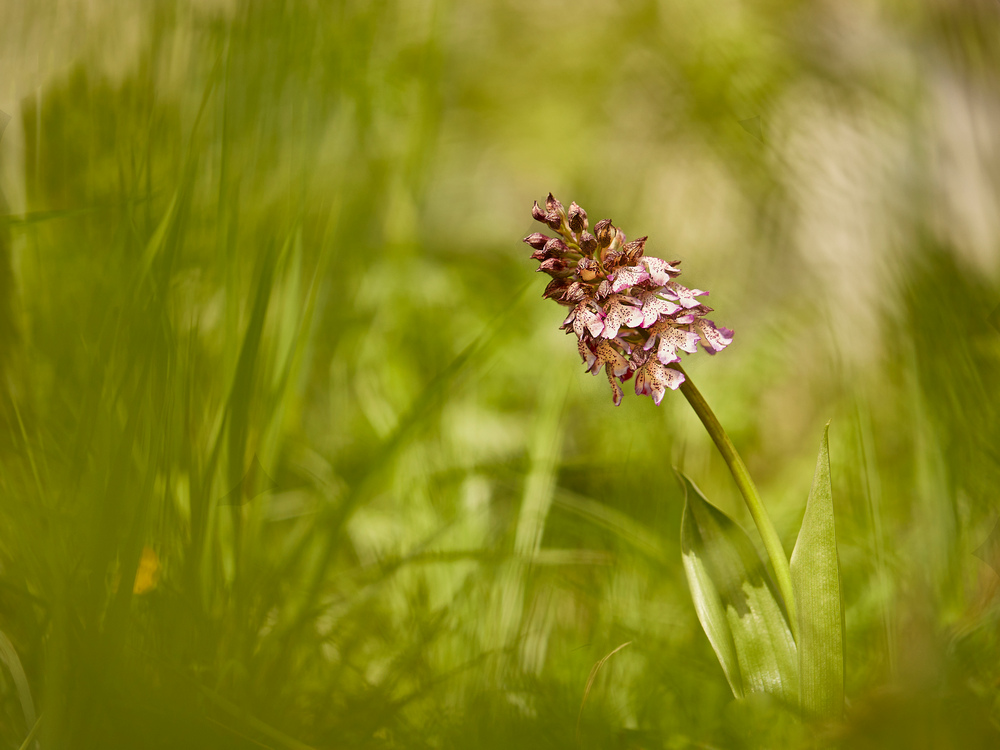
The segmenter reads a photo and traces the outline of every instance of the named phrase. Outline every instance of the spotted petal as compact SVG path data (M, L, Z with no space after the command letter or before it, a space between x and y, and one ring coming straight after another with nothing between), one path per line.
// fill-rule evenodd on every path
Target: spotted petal
M592 336L599 336L604 328L604 324L601 309L590 301L586 300L575 307L563 324L564 326L571 322L574 331L579 338L583 338L585 329L589 331Z
M629 368L628 363L619 351L612 346L608 341L603 340L598 343L596 351L597 356L594 364L591 368L591 372L596 374L597 370L602 364L606 366L608 372L613 374L618 377L625 375Z
M641 266L628 266L620 269L616 272L612 286L612 292L618 292L631 287L637 285L649 277L647 271Z
M685 376L680 372L672 368L667 367L656 359L652 358L636 372L635 391L637 395L651 395L656 405L660 404L667 388L675 390L684 382Z
M680 312L671 317L675 324L690 324L696 321L700 314L698 308L691 308L687 309L681 308L677 308Z
M668 316L672 315L681 309L678 305L664 299L656 293L646 291L638 295L642 305L641 309L643 316L642 327L647 328L654 324L662 316Z
M701 303L694 297L708 295L708 292L696 289L689 289L675 282L670 282L667 286L677 295L681 305L686 308L692 308L697 306Z
M620 405L624 394L622 389L615 377L609 369L607 373L608 379L613 391L613 402L615 406Z
M608 339L618 336L621 327L634 328L641 326L643 319L643 314L639 308L623 304L620 297L612 297L608 303L604 320L604 328L601 336Z
M642 262L646 268L649 278L656 284L660 286L666 285L672 277L680 276L680 270L672 266L662 259L653 257L643 257Z
M701 318L694 322L693 327L700 336L702 345L709 354L714 354L721 351L733 341L734 332L726 327L718 326L712 321L707 319Z
M662 365L681 360L676 350L680 349L689 353L696 353L699 339L698 335L684 329L674 326L669 319L663 319L650 328L651 335L644 346L647 350L653 347L655 339L659 338L659 347L657 351L657 356Z

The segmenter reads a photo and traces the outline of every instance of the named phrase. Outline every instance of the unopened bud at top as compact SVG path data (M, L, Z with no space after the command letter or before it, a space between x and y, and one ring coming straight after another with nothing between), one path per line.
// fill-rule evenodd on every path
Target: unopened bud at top
M530 245L533 249L538 250L544 247L547 242L551 239L546 235L536 232L523 239L524 242Z
M623 251L627 241L624 232L618 228L614 228L614 235L609 246L609 250L621 253Z
M551 229L561 232L563 225L567 220L566 212L562 204L550 193L545 200L546 206L545 221Z
M569 225L572 231L578 233L588 229L587 213L576 202L572 202L568 214Z
M565 253L569 251L569 248L563 240L558 238L550 238L544 246L544 250L548 255L548 257L562 257Z
M644 254L644 246L648 238L642 237L625 245L623 251L628 265L633 266L637 265L638 261Z
M537 249L532 253L531 258L539 261L546 260L550 258L561 258L569 251L569 247L559 238L546 238L546 242L541 248Z
M535 203L532 209L532 216L535 220L545 224L555 231L561 231L562 225L565 218L565 211L559 202L552 198L552 202L559 210L544 210Z
M610 219L603 219L595 225L595 233L598 246L602 249L606 249L611 243L615 236L616 231Z
M570 263L564 259L552 257L541 262L537 271L547 273L554 278L568 276L573 273L573 269Z

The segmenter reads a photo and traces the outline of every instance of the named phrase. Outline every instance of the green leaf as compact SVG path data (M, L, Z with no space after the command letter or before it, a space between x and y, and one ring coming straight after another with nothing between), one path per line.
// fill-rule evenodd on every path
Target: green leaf
M25 672L13 644L4 632L0 630L0 661L5 664L13 680L15 688L19 698L26 725L29 730L34 726L36 719L34 704Z
M844 694L844 640L839 567L830 472L828 434L828 423L822 439L813 482L800 531L791 559L791 571L798 617L799 633L798 649L801 692L801 710L808 715L837 718L842 712Z
M686 494L681 534L682 554L686 573L699 619L717 655L735 696L742 697L746 693L769 693L792 703L797 701L798 674L795 643L775 588L749 537L737 523L707 501L697 487L688 477L681 475Z

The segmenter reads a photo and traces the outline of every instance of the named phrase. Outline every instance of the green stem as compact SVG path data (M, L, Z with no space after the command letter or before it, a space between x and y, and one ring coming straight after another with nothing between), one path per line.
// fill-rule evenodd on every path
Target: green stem
M686 375L680 389L712 438L730 470L756 525L773 568L779 590L785 602L793 637L797 637L797 621L789 563L777 533L767 513L750 473L729 437L702 395L678 363L671 367Z

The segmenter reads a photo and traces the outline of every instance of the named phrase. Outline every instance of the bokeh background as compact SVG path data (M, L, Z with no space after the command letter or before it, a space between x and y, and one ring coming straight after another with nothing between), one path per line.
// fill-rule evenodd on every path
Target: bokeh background
M1000 4L994 0L751 1L337 0L150 2L43 0L0 8L0 348L0 747L62 748L650 748L802 746L813 733L844 747L990 747L1000 738L1000 407ZM745 456L789 551L798 529L824 424L829 420L846 617L848 711L840 725L799 726L771 701L735 702L696 618L680 564L678 467L750 529L733 483L680 393L658 406L630 395L615 409L605 379L587 376L520 238L535 230L528 209L549 192L650 241L647 253L684 262L684 283L710 290L715 320L737 331L734 345L713 359L699 354L685 365Z

